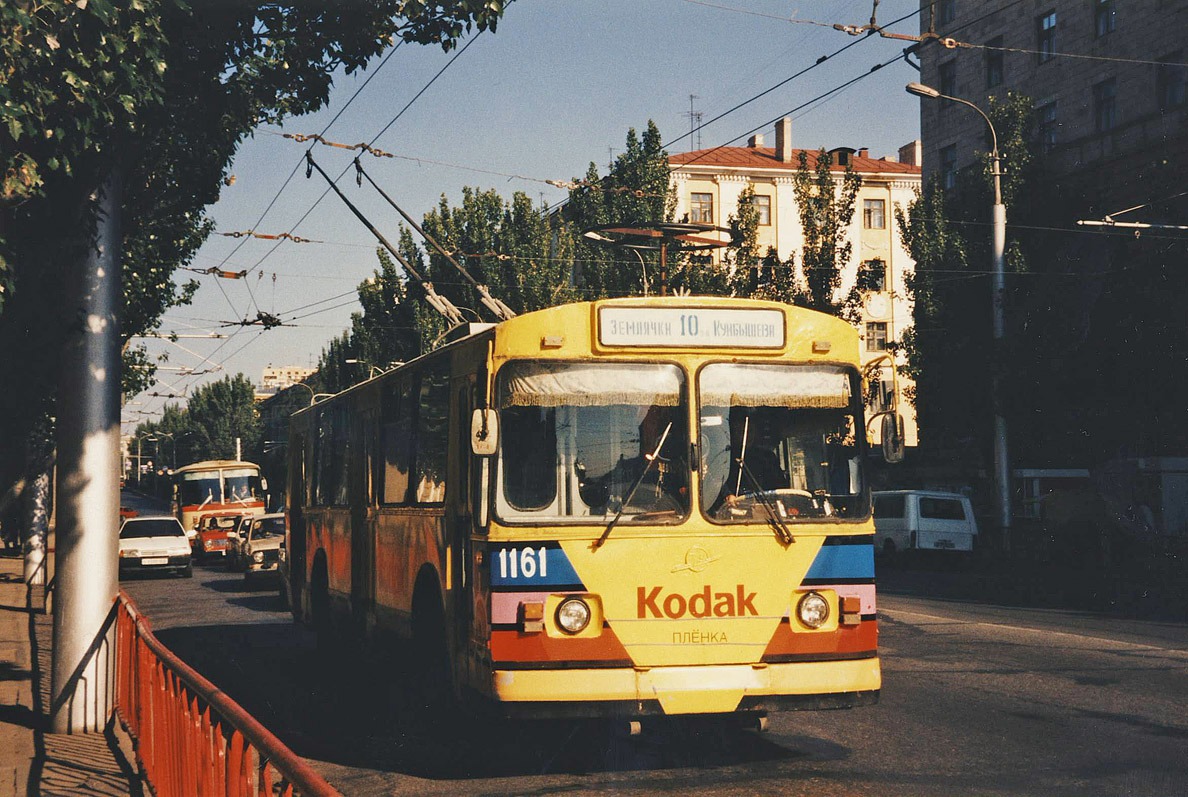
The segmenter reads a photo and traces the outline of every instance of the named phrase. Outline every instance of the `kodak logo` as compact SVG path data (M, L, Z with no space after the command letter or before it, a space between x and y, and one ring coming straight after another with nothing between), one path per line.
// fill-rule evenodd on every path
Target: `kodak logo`
M687 615L696 618L715 617L758 616L753 603L756 592L746 592L744 586L739 583L734 592L713 592L708 584L702 590L686 596L675 592L662 596L662 587L637 587L637 618L666 618L679 619Z

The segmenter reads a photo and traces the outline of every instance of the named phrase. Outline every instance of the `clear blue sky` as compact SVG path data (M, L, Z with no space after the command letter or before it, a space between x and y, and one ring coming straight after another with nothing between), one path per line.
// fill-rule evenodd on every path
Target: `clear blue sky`
M872 0L600 0L520 0L511 4L495 33L483 33L374 143L400 158L364 158L369 174L407 211L418 219L444 195L456 205L464 185L493 188L508 197L517 189L552 204L566 195L543 180L581 178L592 160L604 174L611 152L621 152L628 128L644 129L649 118L657 123L670 152L690 150L690 95L704 122L782 81L857 39L816 23L866 24ZM191 266L253 271L246 281L178 273L202 281L193 304L167 312L160 331L191 335L222 333L230 338L147 342L151 354L168 353L167 366L222 370L192 377L162 370L155 393L181 393L205 382L241 372L258 384L265 365L313 365L324 345L348 326L356 286L376 269L375 241L333 194L317 202L327 187L317 174L307 180L300 165L306 146L279 134L318 134L341 111L325 137L346 144L372 141L453 56L431 47L403 44L381 69L382 54L363 72L337 76L327 109L262 130L242 145L232 168L236 180L209 211L217 228ZM873 156L891 155L919 135L918 101L902 89L918 74L902 58L828 99L792 113L794 147L869 147ZM869 36L804 75L699 131L703 148L723 144L762 124L770 146L773 119L899 55L908 42ZM348 174L339 185L393 241L398 233L398 216ZM124 409L124 420L134 422L155 416L170 398L142 395ZM313 155L332 177L349 167L353 154L319 145ZM881 0L877 20L884 25L917 10L918 0ZM318 244L227 238L220 234L253 229L260 233L290 233ZM273 329L222 325L256 315L258 310L277 315L292 325ZM920 17L913 15L890 30L917 34ZM348 106L349 99L373 73L375 77Z

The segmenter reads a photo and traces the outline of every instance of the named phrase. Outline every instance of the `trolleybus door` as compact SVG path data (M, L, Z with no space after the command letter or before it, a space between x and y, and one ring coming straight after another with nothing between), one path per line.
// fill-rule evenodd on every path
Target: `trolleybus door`
M473 580L469 571L474 527L469 498L471 481L473 477L469 434L470 418L475 402L476 377L471 375L453 380L453 398L450 449L451 469L447 491L446 508L447 545L449 549L448 599L452 608L454 660L464 672L469 669L472 629L473 625L472 596ZM464 674L462 681L469 680Z

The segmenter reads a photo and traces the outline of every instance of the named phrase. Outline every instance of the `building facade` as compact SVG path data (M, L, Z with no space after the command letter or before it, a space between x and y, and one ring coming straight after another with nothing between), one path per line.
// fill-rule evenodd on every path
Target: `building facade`
M1008 91L1028 95L1036 109L1036 135L1051 174L1070 189L1069 198L1097 218L1181 192L1188 141L1188 0L921 0L921 33L929 34L915 50L921 62L921 82L945 94L969 100L987 111L990 97L1003 97ZM989 149L986 123L969 109L938 99L923 99L920 108L924 176L938 175L944 185L953 186L957 172L974 164Z
M840 176L849 164L862 179L848 236L852 244L852 261L843 270L839 295L849 294L863 269L871 289L865 292L859 326L863 362L878 373L882 388L875 409L896 408L904 415L906 444L917 445L915 410L906 398L911 382L894 374L889 345L902 339L903 332L913 321L904 279L915 266L903 245L894 218L896 206L907 208L921 185L918 141L900 149L899 157L872 158L866 149L834 148L832 170ZM774 247L782 259L801 252L804 239L792 182L801 151L792 147L790 119L782 119L776 126L774 147L765 147L762 135L753 137L746 147L723 147L671 155L669 161L677 201L674 219L728 226L731 215L737 215L739 194L752 185L759 214L758 248L761 254ZM811 170L818 149L807 150ZM879 430L873 427L873 439L878 440Z

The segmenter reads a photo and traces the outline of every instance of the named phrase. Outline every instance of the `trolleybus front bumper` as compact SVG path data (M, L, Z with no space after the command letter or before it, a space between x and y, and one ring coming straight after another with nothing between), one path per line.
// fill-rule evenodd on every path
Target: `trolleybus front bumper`
M636 668L542 670L497 670L494 675L494 695L500 714L522 718L621 717L689 714L726 714L735 712L846 708L877 703L882 680L878 658L866 659L788 663Z

